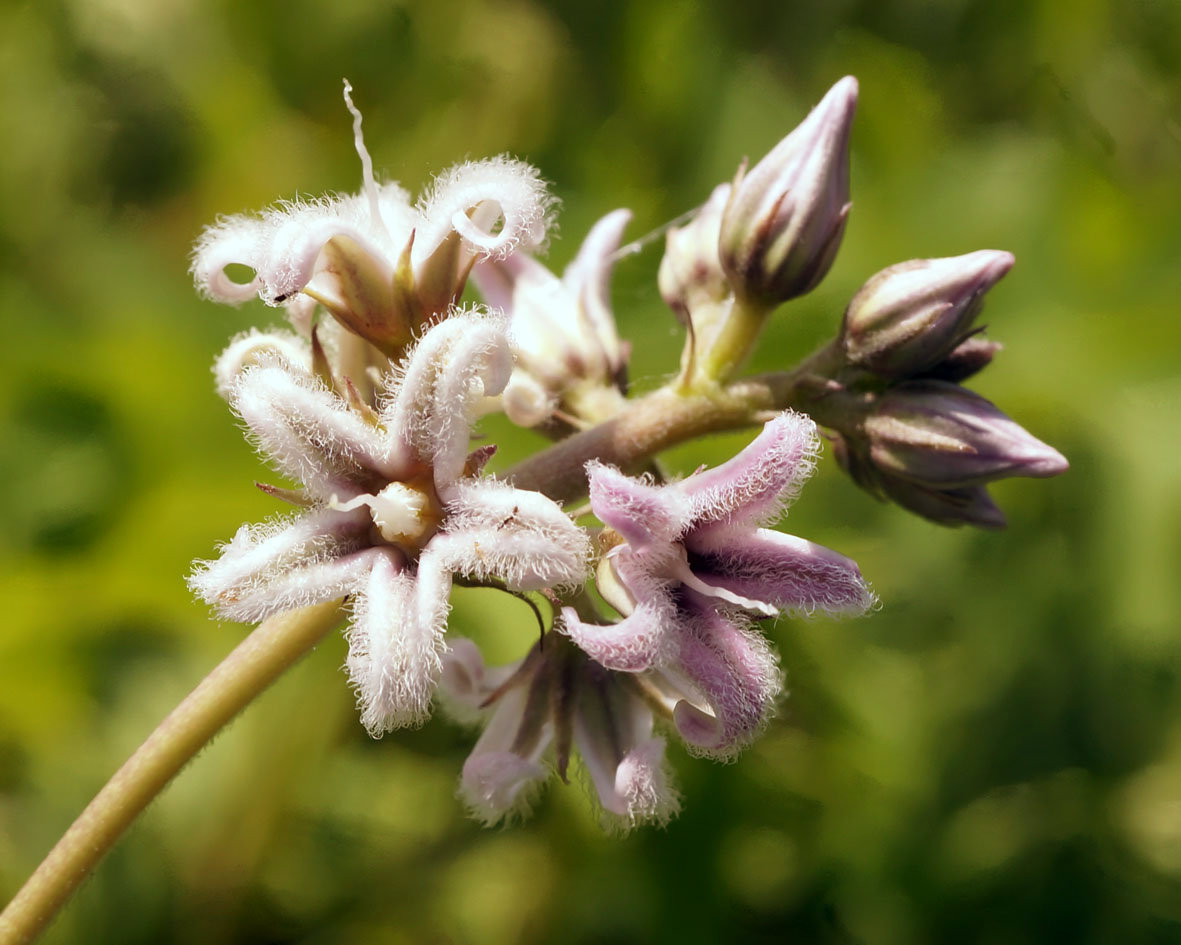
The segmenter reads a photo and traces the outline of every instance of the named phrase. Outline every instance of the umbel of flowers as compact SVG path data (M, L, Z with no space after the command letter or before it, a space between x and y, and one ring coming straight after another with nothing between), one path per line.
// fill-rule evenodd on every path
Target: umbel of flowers
M198 562L189 584L223 617L250 622L320 601L344 599L350 612L348 670L364 726L374 735L427 720L436 701L458 720L482 727L458 790L473 815L490 824L526 812L542 783L580 763L607 827L666 822L680 804L665 759L665 738L679 738L693 754L731 760L766 727L781 697L783 674L767 631L776 616L861 615L876 599L852 559L774 528L816 466L823 427L837 460L859 486L937 523L1003 525L985 485L1003 476L1055 476L1067 462L962 384L997 354L975 323L985 293L1013 264L1010 254L986 250L945 259L904 261L872 277L851 301L830 342L794 369L744 378L740 369L772 313L822 281L838 251L850 209L849 142L858 84L847 77L761 161L716 187L687 224L669 230L658 278L661 294L686 331L679 372L661 390L631 398L627 383L628 344L618 334L608 284L630 214L613 210L595 226L560 278L539 262L556 204L535 168L505 157L461 165L441 175L417 202L395 183L377 183L346 84L364 182L359 195L286 203L257 215L224 218L201 237L192 262L197 286L210 298L235 304L256 296L285 312L290 326L236 337L214 366L218 389L285 483L261 487L294 510L261 525L243 525L215 559ZM474 642L447 634L450 590L456 581L532 598L547 627L521 626L522 658L508 666L488 667ZM761 428L750 444L727 462L676 481L659 471L658 451L717 429ZM485 472L494 444L470 445L472 423L493 410L545 433L553 444L496 477ZM485 306L460 306L470 277ZM571 512L559 503L586 496L590 506ZM249 279L231 280L231 263L249 267Z

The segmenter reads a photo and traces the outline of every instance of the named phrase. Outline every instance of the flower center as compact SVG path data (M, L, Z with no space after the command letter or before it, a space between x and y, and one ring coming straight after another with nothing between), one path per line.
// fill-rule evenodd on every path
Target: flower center
M343 504L334 498L329 506L339 511L351 511L363 505L368 506L374 523L385 541L403 546L419 547L424 543L422 539L432 533L438 522L439 515L431 496L426 492L403 482L392 482L379 491L376 495L362 494Z

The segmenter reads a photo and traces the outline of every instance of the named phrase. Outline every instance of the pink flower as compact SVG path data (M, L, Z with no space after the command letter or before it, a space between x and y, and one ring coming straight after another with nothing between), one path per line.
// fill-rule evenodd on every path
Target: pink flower
M572 609L564 612L565 632L595 660L613 671L648 674L646 678L674 702L673 718L682 737L702 754L729 756L748 742L769 715L782 683L776 659L763 637L750 628L753 619L782 613L862 613L874 600L854 561L822 546L760 526L779 518L812 470L818 442L813 422L789 411L774 418L744 451L719 467L697 473L680 482L655 486L598 463L588 464L592 509L622 540L600 564L598 586L605 599L624 615L617 623L602 626L584 623Z
M653 734L653 714L631 676L604 669L559 635L551 633L522 660L508 666L487 669L477 647L469 640L457 638L445 655L441 687L444 706L461 721L482 721L484 730L463 768L459 793L474 816L489 825L527 813L538 791L550 776L550 763L564 781L575 747L600 805L604 827L625 830L643 823L665 823L678 811L678 795L670 784L664 756L665 740Z
M520 592L583 582L590 550L584 533L549 498L479 474L492 449L485 447L468 455L469 423L478 400L502 391L512 366L502 318L460 311L428 331L397 375L386 376L380 409L374 412L338 395L296 360L295 338L280 338L271 349L254 337L249 358L236 347L219 363L219 380L255 443L280 472L302 483L303 493L284 493L306 509L293 517L241 528L216 560L198 562L189 582L194 591L227 618L252 622L289 609L349 595L353 603L348 666L366 728L373 734L426 720L440 670L453 573ZM227 360L242 367L232 382Z

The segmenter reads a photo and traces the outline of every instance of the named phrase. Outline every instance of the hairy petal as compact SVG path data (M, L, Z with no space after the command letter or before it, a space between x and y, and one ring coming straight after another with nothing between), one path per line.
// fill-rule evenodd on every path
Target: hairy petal
M743 597L767 603L781 610L809 614L818 611L833 614L861 614L873 604L874 597L854 561L821 545L793 536L766 529L748 530L714 528L695 532L687 542L692 570L704 583L720 587Z
M674 652L676 635L680 632L678 613L667 583L651 575L627 553L612 559L612 565L621 582L635 599L636 603L630 614L614 624L598 625L583 623L572 608L563 609L563 621L557 628L568 635L586 654L606 668L624 672L640 672L662 663Z
M540 788L548 778L549 771L540 761L553 739L553 724L547 717L549 700L544 679L532 678L525 684L512 686L502 693L494 704L485 729L463 767L459 793L471 813L487 825L527 814Z
M667 823L678 807L676 793L670 787L664 762L664 740L652 736L653 717L650 709L603 669L587 664L583 672L572 722L574 739L604 812L609 816L608 824L624 830L645 822Z
M626 475L613 467L592 460L586 464L589 481L589 492L592 509L599 518L622 535L632 548L641 552L667 545L680 537L691 520L692 506L678 490L653 485Z
M228 399L240 375L248 368L277 360L285 362L301 372L310 373L312 368L310 347L303 339L289 332L272 330L266 332L253 329L235 336L225 350L218 356L213 369L219 394Z
M551 222L550 213L554 203L536 169L522 162L502 156L458 165L438 177L431 189L418 203L419 224L413 252L414 265L430 256L452 230L456 231L481 255L503 258L513 252L535 249L544 243ZM468 213L486 202L498 208L502 224L495 233L477 226Z
M444 536L437 536L431 543L448 549L443 555L453 570L475 579L499 578L511 589L525 591L557 586L578 586L586 579L590 554L590 544L585 532L573 523L557 504L540 493L517 489L508 484L491 479L460 479L448 491L448 516Z
M627 826L634 826L644 823L666 824L678 813L680 806L679 795L672 783L665 755L665 740L660 737L651 737L638 742L626 752L615 772L614 793L624 803Z
M322 198L311 202L292 201L254 216L239 215L225 218L205 231L195 247L192 270L198 289L213 299L238 304L257 293L266 303L277 306L309 284L316 272L318 256L326 243L335 236L349 236L376 259L392 260L406 240L412 225L407 195L397 184L381 185L376 203L382 220L372 220L373 204L367 195ZM235 283L224 270L233 263L255 270L253 278L247 283Z
M502 391L512 370L511 353L505 335L503 317L475 311L460 311L432 327L409 356L398 388L382 413L391 435L389 446L391 463L399 451L408 448L416 454L421 465L433 467L436 486L442 491L462 475L468 452L469 428L477 405L484 396L494 396Z
M313 495L328 501L335 493L346 499L371 489L375 476L381 477L388 471L384 459L386 447L379 434L311 375L277 360L245 370L230 390L230 403L247 425L260 450L268 456L279 471L303 483Z
M347 666L361 712L361 721L372 736L377 737L394 728L419 725L429 719L432 696L442 669L443 638L449 605L450 578L446 571L437 567L427 552L420 558L417 576L400 567L396 557L387 553L376 552L372 567L356 596L353 622L348 634L349 650Z
M261 620L283 611L341 597L351 592L368 568L369 557L363 546L367 543L368 517L365 513L343 513L324 509L260 525L242 525L232 540L224 545L217 561L198 561L188 580L191 590L226 618L244 622Z
M690 606L689 631L681 636L676 670L685 675L705 697L704 710L686 699L678 702L674 710L674 722L685 741L700 753L719 758L732 757L752 740L769 717L782 684L782 677L773 652L765 639L730 616L708 605Z
M814 422L806 416L788 411L768 422L755 440L733 458L719 466L694 474L676 486L693 504L695 523L723 523L733 525L757 525L772 522L793 501L803 484L813 471L819 443Z

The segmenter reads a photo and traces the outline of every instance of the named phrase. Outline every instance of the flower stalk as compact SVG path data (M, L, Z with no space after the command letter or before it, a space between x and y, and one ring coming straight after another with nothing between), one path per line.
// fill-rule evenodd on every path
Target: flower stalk
M277 615L262 622L166 718L121 767L74 822L0 916L0 945L23 945L36 939L100 860L136 818L186 764L249 703L339 625L342 616L339 602L334 601Z

